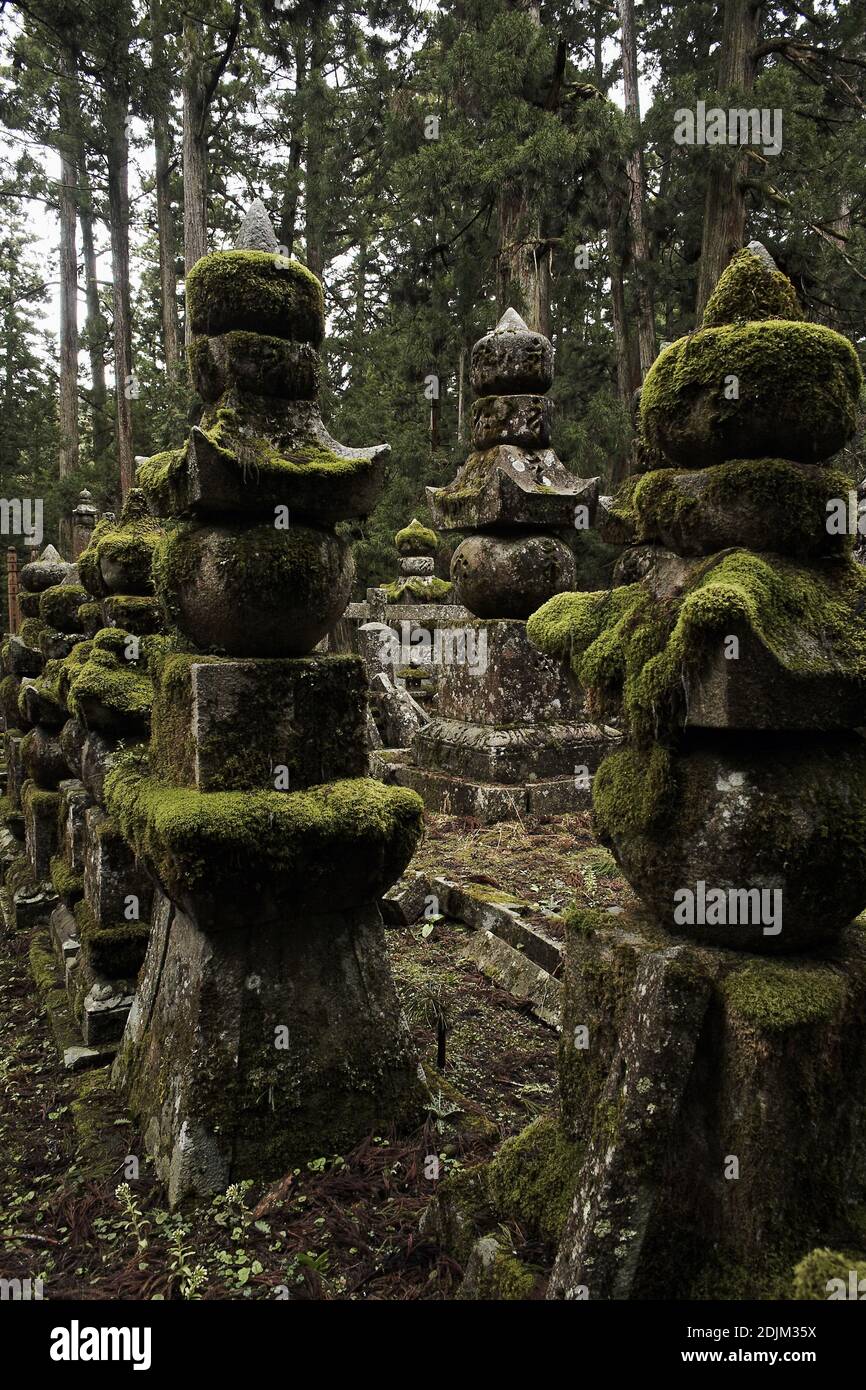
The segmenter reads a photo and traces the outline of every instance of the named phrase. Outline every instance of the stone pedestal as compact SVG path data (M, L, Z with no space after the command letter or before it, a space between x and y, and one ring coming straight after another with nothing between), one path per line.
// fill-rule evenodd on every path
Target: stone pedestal
M549 1296L592 1299L790 1296L792 1265L816 1245L862 1246L866 1132L866 1036L860 1024L866 1002L866 926L859 921L842 933L829 954L769 961L759 956L684 943L641 917L577 913L570 924L560 1065L562 1134L584 1150L576 1196L565 1226Z
M216 934L205 931L161 893L154 912L153 940L115 1070L134 1110L144 1119L146 1141L173 1204L190 1193L221 1191L237 1175L274 1177L318 1154L343 1153L363 1135L417 1122L418 1074L388 965L382 921L376 905L338 913L293 913L288 905L283 919L263 927L253 914Z
M520 816L564 813L588 804L591 779L603 756L616 741L615 736L582 720L582 701L560 664L547 659L527 642L525 624L517 619L489 620L470 619L461 635L464 645L439 667L438 714L414 735L409 762L378 760L389 779L418 791L429 808L486 822Z

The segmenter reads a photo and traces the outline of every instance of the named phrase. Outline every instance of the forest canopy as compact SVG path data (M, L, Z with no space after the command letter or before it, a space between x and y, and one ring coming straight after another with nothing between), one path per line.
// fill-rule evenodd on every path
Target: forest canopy
M331 432L351 445L388 441L392 450L384 495L371 519L353 526L359 587L394 577L394 533L424 509L424 486L448 481L469 451L469 349L511 304L556 347L554 447L570 470L615 485L633 466L634 393L661 347L694 329L717 278L738 246L759 239L793 283L808 319L849 335L863 358L866 315L866 20L859 0L824 3L536 3L532 0L382 0L361 6L324 0L190 0L179 10L159 0L30 0L0 5L0 292L3 302L0 473L2 495L45 498L45 537L52 540L85 485L101 509L116 510L134 478L136 458L179 446L200 411L185 368L184 276L207 250L227 248L250 201L264 200L284 253L300 259L325 285L323 411ZM717 108L777 113L779 140L723 143L683 139L683 111L698 112ZM866 470L854 444L857 477Z

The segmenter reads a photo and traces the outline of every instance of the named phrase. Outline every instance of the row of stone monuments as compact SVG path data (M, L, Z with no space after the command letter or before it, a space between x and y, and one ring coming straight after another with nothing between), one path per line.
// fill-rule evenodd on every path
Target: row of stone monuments
M500 1298L533 1282L495 1233L510 1220L557 1251L547 1297L572 1299L792 1297L793 1272L838 1264L862 1272L866 1183L866 1034L866 924L855 916L866 904L866 575L826 519L850 483L824 460L853 434L862 375L852 344L826 327L804 323L791 285L757 243L735 256L708 304L701 329L664 350L648 374L640 398L645 468L604 505L606 532L626 547L612 591L554 596L528 621L529 640L571 669L598 720L618 716L626 740L601 765L593 784L594 824L643 902L638 912L574 910L569 917L557 1118L534 1122L488 1165L447 1180L428 1222L469 1267L472 1293Z
M822 462L851 436L862 375L851 344L831 330L804 323L791 287L758 246L739 254L718 285L699 331L665 349L648 375L640 403L645 467L611 500L566 472L549 447L550 344L511 312L473 350L473 452L453 483L429 496L436 526L470 532L452 556L452 586L466 613L462 653L439 669L438 707L402 758L379 755L380 780L369 777L365 668L359 656L316 650L347 608L353 561L335 523L369 513L381 485L387 446L347 450L327 435L316 404L324 306L319 281L281 253L261 206L252 208L235 250L203 257L187 278L194 379L206 411L184 446L143 462L119 522L103 519L74 567L50 551L21 571L23 626L2 649L7 779L3 837L6 919L19 928L46 926L80 1034L67 1064L113 1058L113 1082L139 1124L172 1204L247 1176L269 1178L391 1125L411 1131L429 1099L391 978L378 900L411 861L427 806L485 817L571 810L591 784L596 826L645 904L637 914L574 911L569 923L558 1115L536 1121L485 1165L446 1179L426 1223L469 1266L476 1293L518 1297L534 1283L495 1236L510 1221L557 1252L549 1296L606 1298L786 1294L792 1263L817 1243L863 1248L866 936L854 917L866 901L866 758L861 732L866 653L866 577L825 524L827 504L846 480ZM570 531L591 525L597 514L608 535L625 546L616 588L577 594ZM431 540L412 524L401 579L429 579Z

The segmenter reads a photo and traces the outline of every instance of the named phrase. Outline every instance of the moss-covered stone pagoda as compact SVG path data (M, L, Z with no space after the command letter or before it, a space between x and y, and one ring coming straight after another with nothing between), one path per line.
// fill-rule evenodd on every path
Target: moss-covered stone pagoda
M108 809L158 883L150 948L114 1075L139 1119L172 1202L189 1192L218 1191L235 1176L278 1175L309 1156L337 1151L384 1125L418 1117L419 1076L391 979L377 900L408 863L421 830L421 803L414 794L367 778L364 671L357 657L308 654L344 609L352 576L351 556L333 523L368 511L381 480L385 447L350 451L329 439L316 402L323 323L322 286L303 266L280 255L269 223L259 214L244 224L238 249L203 257L187 278L187 306L195 334L189 358L206 413L183 449L141 463L139 479L152 508L171 518L155 555L156 590L176 634L153 660L154 731L147 754L123 758L106 781Z

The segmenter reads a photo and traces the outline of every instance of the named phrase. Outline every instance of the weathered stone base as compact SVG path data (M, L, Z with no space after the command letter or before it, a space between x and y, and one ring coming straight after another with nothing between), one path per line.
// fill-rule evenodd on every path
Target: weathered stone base
M384 750L371 754L371 767L374 776L387 783L410 788L421 796L427 810L472 818L484 824L526 816L558 815L588 809L591 805L590 789L573 775L511 785L474 781L452 774L415 766L408 761L408 750Z
M574 723L545 723L501 727L436 717L417 733L412 742L413 759L418 766L479 781L506 784L580 776L585 781L597 768L602 758L611 749L611 739L597 726Z
M209 936L160 891L156 894L148 954L113 1075L139 1121L172 1205L187 1195L220 1192L231 1180L252 1176L273 1178L318 1155L342 1152L368 1134L418 1122L423 1114L424 1093L389 969L381 917L373 904L340 914L298 916L265 924L256 918L253 900L246 920Z
M817 1244L856 1249L864 1245L863 1203L866 1192L866 1030L866 928L860 920L843 933L831 955L769 961L753 955L687 944L636 916L575 912L569 930L560 1072L563 1133L586 1150L577 1189L559 1249L548 1296L598 1299L789 1296L792 1265Z

